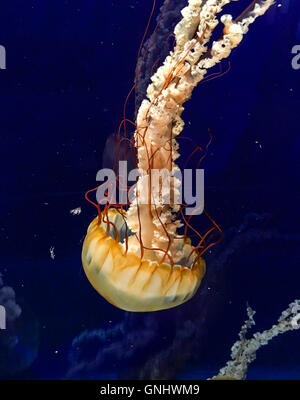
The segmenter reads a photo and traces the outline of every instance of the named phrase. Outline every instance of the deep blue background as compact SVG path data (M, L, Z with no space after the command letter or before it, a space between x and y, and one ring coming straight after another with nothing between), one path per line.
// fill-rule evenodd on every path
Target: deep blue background
M211 376L229 359L230 349L244 320L247 301L257 312L257 330L269 328L291 301L300 297L300 280L299 231L300 71L291 69L292 47L300 42L300 5L297 0L283 1L284 5L271 11L252 26L241 46L231 55L231 70L223 77L199 85L183 116L187 124L185 135L205 145L209 128L214 135L208 156L203 165L206 172L206 202L208 209L225 233L225 239L208 258L208 275L202 289L192 301L178 309L147 315L132 315L116 309L95 293L83 274L80 259L82 240L95 211L84 199L84 192L95 185L95 174L101 166L103 147L108 136L115 131L121 119L124 100L133 82L137 51L153 1L39 0L13 0L0 5L0 43L7 49L7 70L0 71L0 130L1 134L0 269L6 284L14 288L23 311L21 324L16 328L18 337L36 337L35 341L20 341L22 347L10 349L12 359L17 360L13 352L33 354L31 365L24 370L16 365L2 369L1 376L13 378L51 378L152 377L147 368L147 362L157 366L157 377L200 378ZM249 373L249 378L300 379L300 359L299 332L292 332L276 339L260 352ZM92 340L84 338L77 347L71 341L80 333L101 328ZM82 206L81 216L71 216L70 210ZM56 260L50 259L49 248L55 246ZM249 2L241 0L239 5L234 4L239 10Z

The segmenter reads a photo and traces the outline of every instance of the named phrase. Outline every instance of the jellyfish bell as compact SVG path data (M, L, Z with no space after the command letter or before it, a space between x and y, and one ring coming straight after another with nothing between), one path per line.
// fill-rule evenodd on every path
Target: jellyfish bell
M155 260L143 259L140 254L140 246L136 246L137 252L132 251L135 246L130 246L131 251L126 251L125 241L135 237L130 231L126 238L126 218L114 209L109 209L107 215L102 217L102 223L97 216L90 225L83 245L82 258L83 266L88 279L94 288L108 301L117 307L127 311L139 312L154 311L171 308L181 304L191 299L199 287L205 272L205 263L203 259L195 254L186 266L186 258L193 248L189 243L185 243L183 238L177 242L177 254L182 253L182 259L173 265L166 260L162 261L157 256ZM108 232L107 230L106 217L111 224Z

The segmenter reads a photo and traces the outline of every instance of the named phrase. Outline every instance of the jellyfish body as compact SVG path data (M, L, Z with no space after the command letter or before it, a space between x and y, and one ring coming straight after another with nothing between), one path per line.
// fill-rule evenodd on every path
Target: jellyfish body
M119 231L119 241L114 238L114 228L107 234L105 222L99 223L98 217L90 223L83 247L82 256L83 266L88 279L94 288L108 301L117 307L127 311L139 312L154 311L171 308L188 301L196 292L200 285L205 272L205 262L201 257L189 267L177 264L173 265L166 262L144 260L140 257L125 250L124 245L120 242L123 228L122 222L118 224L116 220L123 220L117 212L113 209L109 211L109 219ZM189 252L191 246L187 243L186 248Z
M183 216L182 209L183 205L175 201L181 191L181 181L175 178L178 167L175 162L179 156L176 138L184 128L184 123L181 117L184 103L191 97L193 89L203 80L208 70L228 57L233 49L239 45L251 24L274 4L274 0L255 0L236 20L230 15L223 15L219 21L217 16L227 4L234 0L189 0L188 4L182 11L182 18L175 28L174 33L176 45L151 78L146 97L142 102L137 113L134 138L137 156L137 167L142 173L136 183L135 197L127 211L115 209L106 205L103 211L95 204L98 209L98 217L91 223L83 246L82 261L86 275L96 290L111 303L122 309L130 311L152 311L170 308L181 304L192 298L200 285L205 272L204 252L219 241L210 241L215 231L222 232L217 224L210 218L214 225L204 234L198 233ZM153 170L168 171L170 175L170 185L166 188L161 181L157 181L158 193L154 198L151 175ZM193 248L186 232L181 237L177 231L182 225L181 217L191 233L200 240ZM224 24L223 36L209 47L212 33L220 21ZM166 197L170 200L167 204L163 201ZM124 117L121 126L128 120Z

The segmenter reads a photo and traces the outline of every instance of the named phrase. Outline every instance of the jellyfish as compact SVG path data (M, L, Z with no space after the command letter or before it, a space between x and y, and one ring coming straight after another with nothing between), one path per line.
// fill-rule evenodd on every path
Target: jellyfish
M82 256L83 268L90 283L107 301L121 309L134 312L146 312L167 309L183 304L195 295L205 275L206 265L203 256L207 250L221 240L221 227L206 213L211 225L205 233L199 233L191 224L191 218L196 212L186 215L187 204L180 203L182 189L179 168L176 163L179 156L179 148L177 138L184 128L184 122L181 117L184 103L190 99L193 90L206 76L208 71L223 60L228 58L234 48L240 44L250 25L274 4L275 0L255 0L235 19L229 13L219 16L225 6L234 0L190 0L181 12L182 17L174 29L175 46L153 75L146 94L137 111L135 123L124 117L121 124L125 132L122 141L133 141L136 151L138 174L135 186L129 188L122 183L121 174L119 169L117 182L109 179L106 184L107 198L93 202L89 197L90 193L100 188L98 187L87 192L86 198L97 207L98 213L96 218L91 222L83 245ZM115 185L121 186L128 195L127 202L120 204L112 201ZM224 26L223 32L219 40L213 40L212 36L220 21ZM154 181L152 171L164 171L168 173L167 186L161 176ZM133 139L127 137L125 125L128 121L135 129ZM189 235L190 231L197 239L197 243L193 243ZM136 81L132 93L137 85Z

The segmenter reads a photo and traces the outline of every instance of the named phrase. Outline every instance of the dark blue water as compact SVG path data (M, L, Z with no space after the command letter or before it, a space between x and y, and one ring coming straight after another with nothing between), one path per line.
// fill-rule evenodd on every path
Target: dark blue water
M27 0L12 0L0 6L0 42L7 50L7 69L0 71L1 168L0 173L0 269L4 285L14 288L16 301L23 313L14 320L8 332L0 331L0 374L2 378L48 379L153 378L206 378L215 374L229 360L231 347L246 316L247 303L257 311L255 331L270 328L288 304L300 296L299 180L300 176L300 71L292 68L292 47L300 44L300 3L296 0L288 0L255 23L240 47L232 53L230 71L222 77L202 84L196 89L183 117L187 124L185 135L204 145L208 142L208 129L212 132L213 140L203 165L206 176L206 206L224 232L224 241L207 256L208 273L202 288L190 302L173 310L139 315L124 312L111 306L94 291L83 273L80 257L82 241L95 211L84 199L85 191L95 186L96 171L101 167L104 144L120 123L124 100L133 83L137 52L151 7L151 1L120 0L100 2L95 0ZM294 331L278 337L259 352L249 371L248 379L300 379L300 332ZM81 215L73 216L69 211L81 206ZM241 0L239 10L249 2ZM49 256L53 246L55 259ZM183 155L190 150L183 148Z

